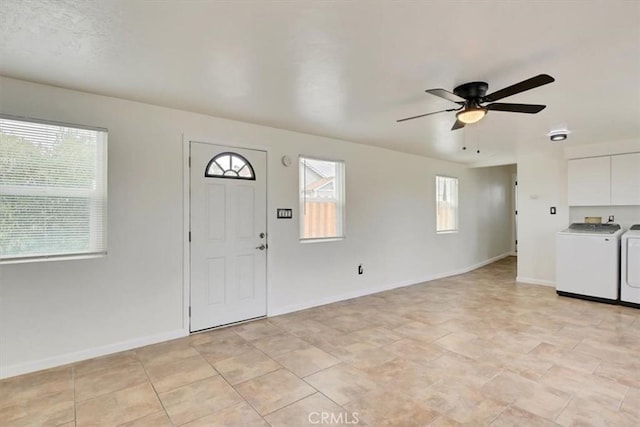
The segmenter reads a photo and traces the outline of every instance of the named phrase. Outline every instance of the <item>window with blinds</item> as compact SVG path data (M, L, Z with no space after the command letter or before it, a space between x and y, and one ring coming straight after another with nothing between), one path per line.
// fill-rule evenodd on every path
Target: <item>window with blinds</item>
M436 231L440 233L458 232L458 179L452 177L436 176Z
M0 262L20 262L106 254L107 166L107 130L0 115Z

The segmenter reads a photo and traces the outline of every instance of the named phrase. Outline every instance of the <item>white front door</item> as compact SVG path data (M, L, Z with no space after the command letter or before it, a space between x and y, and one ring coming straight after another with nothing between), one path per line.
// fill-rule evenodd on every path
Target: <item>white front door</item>
M190 256L190 305L191 309L190 330L195 331L258 317L266 315L266 153L261 151L190 142L190 227L191 233Z

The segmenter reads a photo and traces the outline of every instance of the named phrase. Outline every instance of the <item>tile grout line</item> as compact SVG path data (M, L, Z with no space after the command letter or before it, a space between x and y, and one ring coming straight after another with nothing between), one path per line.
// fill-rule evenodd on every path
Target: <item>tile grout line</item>
M621 412L621 409L628 394L631 389L628 385L627 388L623 397L620 401L617 408L617 412Z
M180 385L162 393L168 393L181 388L186 387L205 380L217 377L220 377L228 385L248 404L253 407L227 380L204 355L191 344L189 344L189 347L193 348L204 361L214 370L215 374L207 377L198 379L186 384ZM175 425L168 412L155 386L149 377L144 364L140 360L140 364L142 365L148 380L152 387L164 411L173 426ZM196 420L207 417L230 407L234 404L230 404L213 412L202 417L197 418ZM195 420L191 420L190 422Z
M577 397L578 397L576 393L574 392L570 393L570 397L571 396L563 406L561 410L558 413L553 419L554 422L561 416L568 407L573 400Z
M137 352L134 352L138 361L142 367L148 382L151 386L153 390L155 395L159 402L164 412L172 426L175 426L175 424L169 415L164 403L160 397L158 392L155 386L151 380L148 374L146 367L140 358ZM140 417L140 419L144 417Z
M98 398L104 397L109 394L117 392L143 384L143 382L125 386L111 390L107 392L101 392L101 393L79 401L81 403ZM109 371L114 368L101 368L90 372L92 374L104 370ZM74 385L74 401L75 399L75 383ZM144 368L142 363L138 361L139 364ZM117 354L119 353L114 353Z
M73 411L74 419L73 421L75 426L77 427L77 413L76 394L76 390L75 371L76 369L74 365L71 366L72 376L72 380L73 400Z
M249 381L251 381L265 376L277 371L281 369L287 369L274 359L267 355L259 349L255 348L255 350L260 352L268 358L278 364L279 367L275 369L268 372L266 372L256 376L239 382L234 385L232 385L222 373L218 374L235 389L235 386L243 384ZM223 361L226 360L230 359L237 356L233 356L233 357L227 359L223 359Z
M512 407L512 404L509 404L506 406L486 424L487 426L488 427L492 426L503 413L508 409Z
M285 406L278 408L264 415L263 418L274 413L286 408L305 399L318 393L320 393L319 391L312 387L314 391L315 392L313 392L298 399L285 405Z
M231 384L229 383L225 377L221 374L220 375L220 376L225 383L234 390L235 393L247 404L254 410L257 415L261 417L265 422L265 423L270 424L264 418L264 417L245 396ZM233 405L230 405L222 409L225 409L232 406Z
M350 400L341 405L332 399L323 392L315 387L305 379L309 377L323 371L339 365L341 363L359 371L361 370L354 367L345 362L341 361L341 362L335 365L330 366L300 379L325 397L332 402L341 408L346 412L349 410L343 406L353 402ZM382 388L376 381L370 380L376 384L376 389L380 389ZM362 371L368 378L369 374L363 371ZM367 390L363 395L369 393Z

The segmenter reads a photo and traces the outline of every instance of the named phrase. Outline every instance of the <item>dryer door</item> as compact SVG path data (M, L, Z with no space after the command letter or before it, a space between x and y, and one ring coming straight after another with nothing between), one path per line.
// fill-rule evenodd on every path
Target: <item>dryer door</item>
M640 288L640 236L630 236L627 238L626 255L626 280L628 285L635 288Z

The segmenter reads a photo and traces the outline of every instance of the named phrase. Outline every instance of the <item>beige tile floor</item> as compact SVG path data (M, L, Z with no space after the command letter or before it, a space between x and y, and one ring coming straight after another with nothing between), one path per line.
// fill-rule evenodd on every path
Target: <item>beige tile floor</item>
M552 288L515 284L515 258L508 258L470 273L210 332L6 380L0 382L0 426L178 426L264 426L347 425L450 426L545 426L550 425L640 426L640 310L557 297Z

